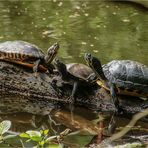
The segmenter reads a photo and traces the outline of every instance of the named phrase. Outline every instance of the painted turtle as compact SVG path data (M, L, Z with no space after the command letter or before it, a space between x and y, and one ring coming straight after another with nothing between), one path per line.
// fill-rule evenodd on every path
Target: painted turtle
M127 60L114 60L102 66L101 67L101 62L95 57L94 57L90 54L85 54L85 59L88 64L93 70L96 75L97 75L98 79L98 80L95 81L101 86L109 90L110 89L110 85L109 82L111 82L115 87L115 91L119 94L124 95L135 96L139 97L143 97L147 98L148 96L148 67L145 65L135 61ZM113 90L110 91L113 91L114 89Z
M33 68L33 71L36 72L39 70L45 71L50 70L48 71L52 71L53 68L52 68L51 64L50 64L55 57L59 48L59 47L58 43L53 44L47 51L47 55L45 55L43 51L35 45L32 44L24 41L19 41L20 40L16 41L8 41L1 43L0 44L0 60L6 61L9 62L14 63L28 67Z
M90 67L87 66L83 64L78 63L74 63L68 64L67 65L63 63L58 59L56 58L53 63L56 68L60 74L61 77L63 81L69 83L73 85L72 94L72 99L75 99L75 96L79 86L81 85L85 86L90 85L90 83L86 81L86 79L92 72L93 74L93 72Z

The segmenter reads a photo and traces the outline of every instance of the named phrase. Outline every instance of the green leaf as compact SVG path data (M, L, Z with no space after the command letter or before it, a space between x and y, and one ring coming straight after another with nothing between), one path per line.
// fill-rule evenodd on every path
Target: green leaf
M43 131L45 136L46 135L47 135L49 131L48 129Z
M40 130L40 133L43 134L43 130Z
M28 139L27 141L26 139L26 142L30 142L31 140L32 139Z
M37 131L27 131L26 133L22 133L24 134L20 136L22 137L23 135L23 137L28 138L34 141L39 142L42 140L41 133Z
M29 135L25 133L21 133L19 136L22 138L30 138L30 136Z
M41 137L41 133L37 131L27 131L26 133L31 137Z
M46 141L41 141L40 144L42 146L44 146L45 142Z
M0 125L0 135L4 134L5 133L10 129L11 125L11 121L7 120L5 120L1 122Z
M42 140L42 137L33 136L29 138L34 141L39 142Z

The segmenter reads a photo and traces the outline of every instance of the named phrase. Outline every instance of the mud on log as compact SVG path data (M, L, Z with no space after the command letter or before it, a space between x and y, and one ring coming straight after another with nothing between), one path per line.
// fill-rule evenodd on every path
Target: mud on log
M70 102L70 98L72 89L72 86L68 84L63 84L59 77L55 75L51 75L44 73L38 72L37 74L33 73L31 69L25 68L19 65L13 65L13 64L0 61L0 113L8 113L23 112L27 112L35 114L43 114L41 115L49 114L51 110L64 106L68 106ZM114 111L114 106L111 101L110 97L106 91L99 88L92 89L82 88L82 90L78 93L77 98L74 105L82 106L91 109L98 111ZM148 101L144 101L137 99L132 100L124 98L120 102L121 107L124 113L130 115L136 113L140 111L148 106ZM54 78L58 78L58 85L53 86L52 80Z

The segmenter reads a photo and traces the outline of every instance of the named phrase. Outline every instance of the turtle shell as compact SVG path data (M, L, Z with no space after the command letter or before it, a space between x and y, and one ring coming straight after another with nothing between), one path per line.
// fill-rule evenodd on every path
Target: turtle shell
M22 41L7 41L3 43L0 43L0 59L7 60L5 59L12 61L10 60L23 61L35 61L37 59L44 59L44 55L45 56L42 50L36 46L30 43Z
M130 92L131 90L131 93L134 92L141 94L144 94L144 96L148 96L148 67L145 65L135 61L125 60L114 60L110 62L104 65L103 64L103 69L104 73L108 80L109 80L122 90L126 90Z
M79 63L69 63L71 64L66 64L67 70L68 72L76 77L83 79L86 79L89 75L93 73L92 69L86 65Z

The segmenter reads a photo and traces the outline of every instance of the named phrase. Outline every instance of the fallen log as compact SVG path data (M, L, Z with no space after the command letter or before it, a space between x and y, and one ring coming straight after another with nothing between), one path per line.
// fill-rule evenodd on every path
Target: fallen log
M36 74L33 73L32 69L28 69L23 67L19 65L13 65L13 64L0 61L0 113L7 113L26 112L36 114L44 115L49 114L52 109L69 106L68 104L71 102L70 97L71 96L72 86L69 84L63 84L61 78L56 75L51 75L47 73L39 72ZM95 86L95 88L82 88L78 94L74 105L81 106L92 110L99 111L105 111L110 112L116 110L110 98L110 96L105 90ZM125 98L120 100L120 106L122 110L122 115L126 115L130 116L142 110L148 106L148 101L141 100L139 99L133 98L134 100L124 97ZM53 85L53 78L57 78L57 82L56 85Z

